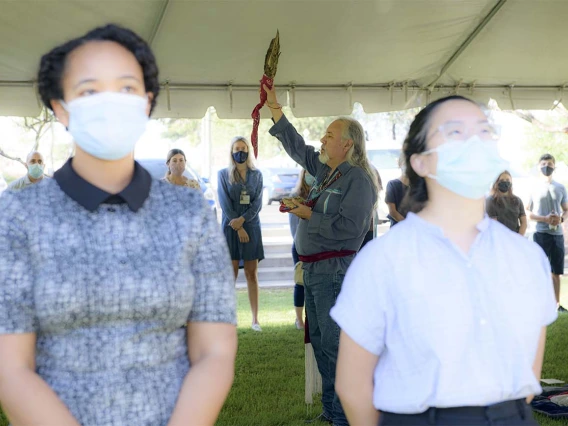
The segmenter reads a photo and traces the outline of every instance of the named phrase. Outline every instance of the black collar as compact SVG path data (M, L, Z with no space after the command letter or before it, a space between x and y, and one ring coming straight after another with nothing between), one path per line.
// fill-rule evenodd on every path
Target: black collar
M64 166L54 173L54 178L58 185L67 195L89 211L94 212L102 204L119 204L126 203L131 210L135 212L141 208L149 195L152 180L150 174L141 166L137 163L135 163L134 175L132 180L126 188L118 194L111 194L95 186L88 182L76 173L72 166L72 159L69 159Z

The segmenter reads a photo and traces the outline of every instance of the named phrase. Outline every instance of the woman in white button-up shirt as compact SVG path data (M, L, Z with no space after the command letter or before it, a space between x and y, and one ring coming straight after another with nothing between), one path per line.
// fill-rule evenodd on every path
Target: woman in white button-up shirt
M410 187L407 202L410 211L406 220L361 251L349 269L332 316L342 329L337 370L336 388L350 423L356 425L429 424L433 425L486 424L536 425L527 402L540 391L539 381L544 351L545 327L556 319L556 307L548 262L540 248L484 215L484 194L507 164L499 157L496 142L498 133L477 104L465 98L455 96L434 101L417 115L411 126L403 148Z

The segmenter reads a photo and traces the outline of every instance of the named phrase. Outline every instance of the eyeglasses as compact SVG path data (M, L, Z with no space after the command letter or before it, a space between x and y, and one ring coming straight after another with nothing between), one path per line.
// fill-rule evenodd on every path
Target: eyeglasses
M500 138L501 130L499 126L489 123L480 123L468 128L468 127L465 123L457 122L449 122L438 127L437 131L447 140L452 141L463 141L472 136L478 136L481 140L490 141L495 141Z

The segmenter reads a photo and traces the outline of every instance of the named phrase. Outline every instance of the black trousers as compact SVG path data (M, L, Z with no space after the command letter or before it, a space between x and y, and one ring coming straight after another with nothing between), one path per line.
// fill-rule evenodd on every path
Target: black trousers
M538 423L534 420L531 407L523 400L509 401L486 407L466 407L444 408L430 408L426 412L418 414L399 414L384 412L380 414L379 426L419 426L423 425L450 426L459 426L463 425L472 426L491 426L496 425L523 426L538 426Z

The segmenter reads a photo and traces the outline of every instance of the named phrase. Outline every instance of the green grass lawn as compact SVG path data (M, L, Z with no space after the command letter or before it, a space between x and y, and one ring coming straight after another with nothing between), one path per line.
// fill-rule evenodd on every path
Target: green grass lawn
M304 355L303 332L296 330L294 326L295 317L292 300L292 289L283 290L262 290L260 297L260 321L263 328L263 333L257 333L250 330L250 314L246 291L238 291L239 352L237 357L235 382L217 423L220 426L295 426L304 425L304 420L318 415L322 410L319 402L308 408L304 402ZM560 379L568 382L568 314L560 316L557 322L549 328L543 372L543 377ZM542 426L568 426L568 420L553 420L537 414L537 419ZM568 278L563 283L563 305L568 307ZM8 421L0 419L0 426L6 426Z

